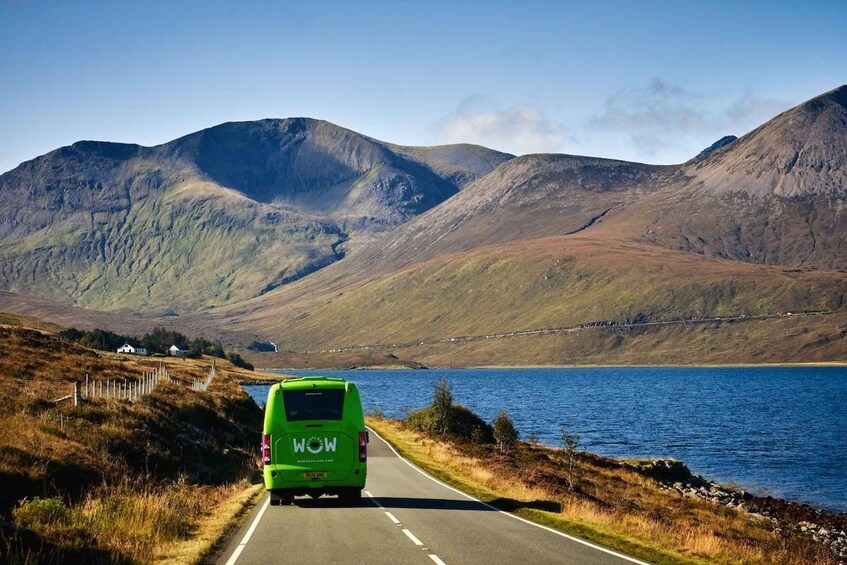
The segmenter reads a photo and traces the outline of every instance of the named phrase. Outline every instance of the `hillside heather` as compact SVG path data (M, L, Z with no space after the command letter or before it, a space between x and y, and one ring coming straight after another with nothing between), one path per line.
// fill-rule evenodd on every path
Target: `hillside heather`
M208 549L194 540L224 506L232 507L234 500L243 499L255 464L255 446L262 414L234 380L248 373L218 358L216 376L207 392L195 392L189 387L193 378L205 378L211 365L211 359L152 359L95 351L38 330L0 325L0 521L0 561L37 562L144 562L181 555L178 560L193 560ZM78 408L69 400L54 402L71 392L72 384L88 374L91 379L136 379L163 363L179 384L163 383L140 401L85 399Z

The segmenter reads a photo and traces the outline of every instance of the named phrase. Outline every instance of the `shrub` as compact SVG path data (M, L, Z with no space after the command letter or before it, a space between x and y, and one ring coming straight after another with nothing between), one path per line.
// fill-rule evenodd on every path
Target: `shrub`
M76 509L67 507L60 498L41 498L37 497L32 500L22 504L11 513L17 525L31 530L44 537L65 546L78 547L86 545L90 537L88 530L89 521L83 514Z
M71 511L59 498L43 498L37 497L32 500L24 503L13 511L13 519L18 525L32 530L38 533L44 532L48 527L63 526L69 526L72 518Z
M235 353L226 353L225 358L236 366L250 371L254 370L254 365L243 359L239 354Z
M445 376L441 376L434 386L434 394L432 404L432 427L430 431L440 435L446 435L451 427L451 420L453 400L451 387L448 380Z
M450 407L449 426L445 435L458 441L467 442L478 444L493 443L494 439L491 428L486 422L468 408L461 405L454 404ZM436 422L433 406L429 406L419 410L409 412L406 421L406 427L420 431L434 433Z
M567 477L568 486L570 490L574 490L574 483L573 478L574 470L575 456L580 444L580 435L570 433L563 425L560 430L560 435L563 444L568 466Z
M501 453L508 453L513 450L519 438L518 433L511 419L505 410L501 410L496 414L492 424L494 438Z

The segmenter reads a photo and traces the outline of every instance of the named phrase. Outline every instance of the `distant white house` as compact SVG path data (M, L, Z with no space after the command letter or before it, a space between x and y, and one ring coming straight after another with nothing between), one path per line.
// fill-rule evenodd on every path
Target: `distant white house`
M176 345L172 345L169 349L168 351L170 355L175 356L183 356L186 354L186 350L182 350L178 347Z
M117 353L122 353L140 355L147 355L148 351L144 348L138 347L139 348L134 347L129 344L124 344L123 346L117 349Z

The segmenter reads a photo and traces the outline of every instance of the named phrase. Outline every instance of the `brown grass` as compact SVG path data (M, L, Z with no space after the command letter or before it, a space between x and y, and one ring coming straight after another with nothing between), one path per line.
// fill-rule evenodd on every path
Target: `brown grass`
M0 546L0 558L41 561L52 554L57 561L93 560L146 562L175 556L184 562L199 559L209 548L250 487L245 481L255 467L255 446L261 427L261 412L236 382L253 374L218 358L216 377L207 392L194 392L187 386L194 377L206 377L212 359L145 358L93 351L39 331L13 327L0 327L0 519L27 526L39 535L38 543L30 542L27 551ZM163 384L139 402L92 399L75 408L68 400L54 404L53 400L70 392L72 381L80 381L87 372L92 379L135 379L163 362L181 384Z
M492 450L437 441L424 434L406 429L397 421L370 418L367 423L406 456L430 472L480 498L539 522L648 560L661 563L776 563L797 564L833 562L826 547L789 533L780 532L766 519L697 498L686 497L669 490L621 462L582 453L577 457L573 491L568 487L563 451L523 443L514 456L500 456Z

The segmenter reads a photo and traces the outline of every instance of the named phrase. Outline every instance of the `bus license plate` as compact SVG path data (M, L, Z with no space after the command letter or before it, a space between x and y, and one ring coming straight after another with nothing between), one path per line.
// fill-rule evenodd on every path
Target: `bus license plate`
M326 478L327 474L326 472L305 472L304 475L306 479L322 479Z

